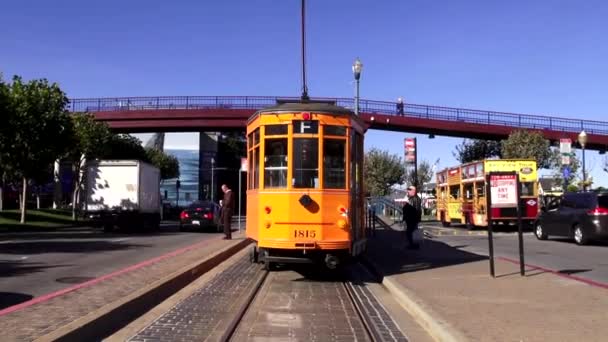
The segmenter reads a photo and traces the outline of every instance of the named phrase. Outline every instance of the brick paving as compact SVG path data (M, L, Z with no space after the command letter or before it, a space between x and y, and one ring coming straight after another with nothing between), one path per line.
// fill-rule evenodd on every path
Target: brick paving
M224 241L218 237L210 239L208 243L202 244L198 247L159 261L129 272L123 273L90 286L81 288L37 304L0 316L0 329L3 341L32 341L56 330L114 301L119 300L136 291L161 279L187 265L203 260L207 257L229 246L236 244L240 240Z
M134 342L157 341L214 341L219 339L230 322L238 308L243 304L243 300L251 290L256 281L263 271L261 265L253 264L249 261L249 255L238 260L235 264L216 276L208 283L195 292L128 340Z

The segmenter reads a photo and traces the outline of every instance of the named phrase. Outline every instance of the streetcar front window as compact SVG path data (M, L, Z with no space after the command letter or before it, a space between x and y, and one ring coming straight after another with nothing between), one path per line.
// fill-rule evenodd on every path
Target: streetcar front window
M294 188L319 188L318 173L318 138L293 138L293 175L292 184Z
M287 138L282 138L280 139L265 139L264 170L265 170L264 177L264 188L287 188Z
M346 139L329 139L325 138L323 144L324 156L323 161L324 159L324 188L337 189L344 189L346 185L345 169L346 165L345 151L346 147Z

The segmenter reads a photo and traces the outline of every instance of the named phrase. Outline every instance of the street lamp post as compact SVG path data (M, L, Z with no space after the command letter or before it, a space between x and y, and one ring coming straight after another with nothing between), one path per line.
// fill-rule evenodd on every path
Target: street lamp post
M210 198L212 203L214 200L214 190L215 192L214 185L214 166L215 162L214 158L211 158L211 181Z
M359 114L359 85L361 73L363 65L360 60L359 58L356 58L355 62L353 63L352 68L356 84L355 103L355 115L358 116Z
M585 158L585 147L587 140L587 136L586 132L583 130L579 133L578 137L578 141L582 149L582 163L583 183L583 191L587 191L586 183L586 179Z

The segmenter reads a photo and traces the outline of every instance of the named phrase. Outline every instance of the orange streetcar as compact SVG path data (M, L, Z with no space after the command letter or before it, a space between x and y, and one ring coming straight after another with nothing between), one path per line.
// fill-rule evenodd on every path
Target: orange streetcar
M365 129L363 121L347 108L337 106L333 101L293 101L285 100L272 107L259 110L247 121L248 172L247 191L247 212L246 235L256 242L252 257L253 262L263 261L268 270L273 263L288 263L323 262L332 270L345 258L363 253L366 246L364 222L363 161L363 144Z

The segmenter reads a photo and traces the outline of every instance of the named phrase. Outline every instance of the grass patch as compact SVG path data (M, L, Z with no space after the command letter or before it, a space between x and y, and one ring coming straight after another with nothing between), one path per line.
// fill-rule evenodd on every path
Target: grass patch
M71 211L67 210L59 209L58 210L48 209L35 210L31 209L26 212L26 224L19 224L21 215L20 210L8 210L0 211L0 231L7 230L13 230L17 231L26 230L52 230L58 228L76 225L82 223L72 221L71 215Z

